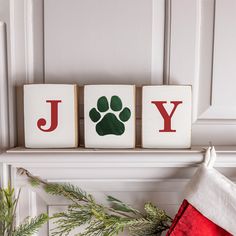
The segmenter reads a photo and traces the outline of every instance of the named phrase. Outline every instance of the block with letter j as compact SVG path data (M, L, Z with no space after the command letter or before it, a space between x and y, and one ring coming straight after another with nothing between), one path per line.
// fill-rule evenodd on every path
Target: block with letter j
M144 86L142 93L142 147L147 148L189 148L191 145L191 99L191 86L175 86L170 85L166 86Z
M53 84L32 84L24 86L24 119L25 141L25 146L29 148L69 148L78 146L78 133L77 102L77 85Z

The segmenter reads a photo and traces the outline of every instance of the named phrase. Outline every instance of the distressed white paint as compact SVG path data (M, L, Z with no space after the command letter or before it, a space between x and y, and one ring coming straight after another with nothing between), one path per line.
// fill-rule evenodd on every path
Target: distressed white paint
M84 108L85 130L85 147L90 148L135 148L135 86L131 85L88 85L84 87ZM106 111L102 111L102 109L100 109L99 102L102 97L107 101L108 105ZM114 98L119 98L121 102L121 106L118 110L114 104L112 107L112 102ZM97 121L92 120L91 112L96 112L100 117ZM122 119L122 114L128 111L131 115L126 119ZM103 128L104 126L108 127L104 130ZM107 129L110 128L110 131Z
M191 86L144 86L142 96L142 146L145 148L190 148L191 144ZM159 108L154 102L164 102ZM175 101L179 104L174 105ZM162 111L161 106L162 107L164 111Z
M24 116L25 138L25 146L29 148L59 148L78 147L78 134L77 125L78 121L77 114L77 85L65 85L39 84L37 85L24 85ZM53 106L56 106L56 111L52 113ZM48 101L58 101L55 105Z

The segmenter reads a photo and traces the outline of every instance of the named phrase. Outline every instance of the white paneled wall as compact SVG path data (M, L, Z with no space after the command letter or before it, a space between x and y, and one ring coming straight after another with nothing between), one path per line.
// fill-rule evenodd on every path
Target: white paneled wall
M148 84L152 83L152 60L156 59L155 66L159 69L155 83L162 83L162 74L164 31L164 1L142 0L102 0L98 1L90 0L47 0L44 4L44 28L45 62L45 82L50 82L54 83L61 82L75 82L81 85L97 83L133 83L137 85ZM161 60L157 58L152 58L152 47L156 48L156 54L160 56ZM154 7L160 8L159 13ZM153 25L158 28L153 28ZM160 46L158 49L156 45Z
M0 52L1 50L0 59L0 79L1 77L0 84L0 129L1 133L0 138L0 151L1 149L5 149L9 146L8 131L8 102L7 95L8 97L7 77L7 52L6 45L7 47L6 36L6 25L4 22L0 21Z
M148 84L192 84L193 98L193 108L192 145L208 145L210 140L215 145L236 145L236 84L235 80L236 30L235 26L236 16L236 4L233 0L72 0L0 0L0 150L23 144L23 125L21 85L28 83L77 83L81 85L87 84L118 83L141 85ZM200 147L192 150L153 151L141 150L122 152L118 151L96 152L89 150L45 151L18 149L0 155L1 183L6 185L10 177L16 189L23 188L18 211L18 222L28 215L35 215L45 211L54 212L67 204L61 199L53 199L42 191L30 188L25 178L17 175L15 170L19 167L28 168L32 173L53 182L62 182L69 181L95 194L99 201L103 201L105 194L111 194L142 209L144 201L152 201L166 209L169 214L174 215L182 199L181 191L196 169L196 163L202 162L203 154ZM223 173L233 179L236 178L235 147L226 147L218 151L219 157L217 165ZM137 139L140 144L141 94L139 88L137 100ZM83 99L80 99L80 124L83 129ZM45 226L38 235L46 236L49 227Z
M191 84L193 92L193 114L192 143L196 145L208 144L210 141L216 145L235 145L236 131L236 119L235 95L234 90L236 85L236 81L233 77L234 51L233 43L235 36L232 17L235 18L234 12L236 11L236 7L234 1L227 0L225 1L217 0L195 1L182 0L178 1L172 1L171 27L170 73L169 84ZM231 26L234 30L230 30Z

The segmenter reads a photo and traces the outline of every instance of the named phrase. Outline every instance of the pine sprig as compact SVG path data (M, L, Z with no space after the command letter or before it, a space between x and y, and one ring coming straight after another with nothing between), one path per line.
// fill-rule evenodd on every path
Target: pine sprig
M82 201L87 202L91 200L91 196L87 195L87 193L81 189L71 184L57 184L53 183L49 184L43 185L46 192L52 195L62 196L72 201L76 204Z
M168 220L168 216L166 214L164 210L158 208L151 203L149 202L150 203L146 203L144 207L144 208L146 212L148 220L149 219L157 222L166 221Z
M109 236L118 235L118 233L122 232L126 226L129 220L118 216L107 215L103 220L96 219L92 221L90 225L86 228L84 232L82 233L77 234L77 236Z
M12 235L13 227L15 218L14 214L17 204L17 199L14 198L14 189L11 188L10 185L5 189L1 189L0 187L0 235L4 235L2 236L8 235Z
M37 232L42 225L48 220L48 216L45 214L43 214L38 217L31 219L27 219L24 223L20 225L16 228L15 226L15 222L16 210L20 194L20 190L17 196L15 196L15 192L13 188L9 185L6 189L1 189L0 187L0 235L3 236L30 236Z
M74 229L81 226L82 225L91 222L93 215L91 212L91 209L85 205L79 208L76 206L69 206L67 211L54 214L52 218L56 219L54 223L58 226L57 227L53 229L52 236L57 235L61 236L62 235L67 235Z
M170 227L169 222L166 224L163 222L157 221L157 222L150 219L144 218L138 218L140 219L135 219L129 222L128 226L130 234L134 236L156 236L160 234L164 231Z
M156 223L148 219L144 218L139 218L141 219L135 219L129 222L128 226L129 228L130 234L136 236L143 236L158 235L156 234L162 232L158 230L157 227Z
M62 196L73 202L68 206L67 210L53 215L54 223L56 224L56 228L52 232L52 236L67 236L70 232L78 227L83 226L85 227L84 231L76 235L79 236L114 236L126 229L129 231L130 235L137 236L155 236L159 235L164 231L169 228L172 221L172 219L162 210L150 203L146 203L144 207L144 214L131 206L109 195L107 199L109 206L98 204L92 196L81 189L71 184L62 184L48 183L39 178L34 176L26 170L21 168L20 172L27 175L31 183L39 183L45 190L48 194Z
M135 209L131 206L111 196L107 196L107 201L110 202L113 209L119 211L123 212L127 212L132 213L136 215L137 214L141 215L140 211L139 211L136 209Z
M48 221L48 216L46 214L42 214L37 217L30 219L26 219L26 221L14 230L12 236L27 236L32 235L37 232L40 227L45 223Z

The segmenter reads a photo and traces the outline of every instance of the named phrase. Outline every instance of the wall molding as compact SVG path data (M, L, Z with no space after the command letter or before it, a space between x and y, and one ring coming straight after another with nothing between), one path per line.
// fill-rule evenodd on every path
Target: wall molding
M9 184L9 180L11 180L11 166L7 165L9 164L3 163L0 161L0 187L4 188L8 186Z
M144 149L124 150L86 150L82 148L70 150L40 150L17 148L0 154L0 179L2 186L7 186L10 179L17 190L22 187L22 196L17 214L17 222L29 215L33 216L42 212L50 211L50 206L65 203L53 198L46 197L44 191L30 188L26 178L17 175L17 168L22 167L26 168L34 174L52 182L71 182L87 190L100 194L104 200L104 193L112 193L141 206L144 200L155 201L169 211L176 212L181 198L181 190L194 173L197 167L203 162L204 154L201 146L195 149L175 150L148 150ZM193 86L194 97L193 136L192 140L194 144L213 142L215 144L235 145L236 135L232 131L236 131L235 122L233 115L234 109L225 111L226 116L222 118L222 111L212 103L212 91L214 58L214 36L216 0L152 0L152 40L151 84L189 84ZM0 51L5 53L0 54L0 145L1 149L15 146L18 132L23 141L23 134L17 131L16 122L19 118L20 112L16 110L16 88L28 83L44 83L44 13L43 0L9 0L9 5L5 11L10 13L7 25L0 21ZM236 165L236 146L227 147L216 147L218 156L215 166L224 174L232 179L236 179L235 169ZM49 232L46 225L38 235L46 236ZM189 14L184 14L187 10Z
M164 31L164 48L163 67L163 84L168 85L170 82L170 59L171 41L171 0L166 0L165 3L165 12Z
M26 64L25 62L26 68L26 83L34 83L34 69L35 71L34 64L34 47L33 42L34 44L34 39L33 18L34 20L33 11L33 4L32 0L24 0L24 9L25 15L24 13L25 27L25 56Z
M9 148L9 127L8 118L9 120L8 113L8 82L7 61L7 40L6 27L5 23L0 21L0 73L0 150L4 150L8 148Z
M152 71L151 76L151 84L163 84L164 68L163 60L164 56L164 51L165 31L165 0L152 0L152 63L151 67Z
M217 28L216 17L219 23L222 17L217 15L217 0L198 1L192 0L169 0L171 16L166 19L172 22L169 27L170 32L168 33L170 40L169 51L170 49L169 69L166 67L167 72L169 71L169 76L167 80L167 84L187 84L192 85L193 98L192 135L192 145L202 145L211 142L215 145L235 145L236 119L236 110L230 104L228 106L217 105L214 100L214 77L215 79L214 70L215 50L217 49L215 43L215 29ZM218 88L216 96L221 96ZM188 14L184 14L187 9Z
M202 163L204 159L204 154L205 152L202 147L198 146L191 149L175 149L171 150L151 149L127 149L129 150L122 149L118 150L104 149L99 150L79 148L77 149L34 149L16 148L8 151L0 157L0 159L4 162L17 167L21 167L21 165L29 167L50 167L59 168L63 167L74 168L131 168L141 168L145 169L165 167L170 168L195 167ZM235 156L236 152L236 146L216 146L217 154L218 155L216 163L216 167L231 167L236 166Z
M199 73L198 81L196 78L196 83L200 84L202 93L199 90L198 97L199 99L204 98L204 101L202 101L203 106L198 106L198 112L197 116L196 123L203 122L210 125L211 122L218 123L219 125L223 123L236 125L236 108L229 106L224 107L214 104L213 98L214 80L214 68L216 68L214 65L215 55L215 51L216 47L215 42L216 35L215 30L217 26L216 21L216 16L218 8L217 4L218 0L211 0L211 5L207 12L205 9L205 5L204 1L201 2L202 8L201 14L202 18L201 28L205 27L206 30L203 32L210 32L207 34L202 33L201 38L202 38L201 43L201 55L198 60L201 61L201 66L199 69L200 72L206 61L204 59L206 56L211 58L208 63L209 67L209 72L204 74L204 70L200 75ZM209 8L209 2L207 7ZM209 20L210 22L210 28L209 25ZM211 41L211 43L208 42Z

